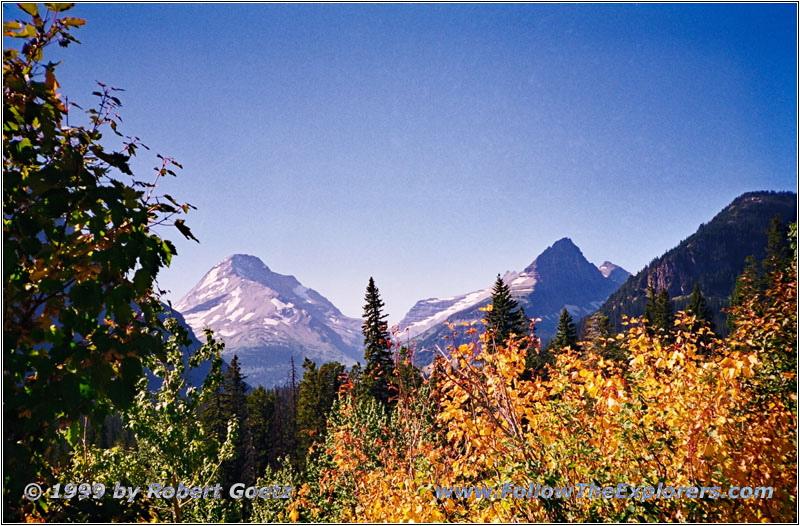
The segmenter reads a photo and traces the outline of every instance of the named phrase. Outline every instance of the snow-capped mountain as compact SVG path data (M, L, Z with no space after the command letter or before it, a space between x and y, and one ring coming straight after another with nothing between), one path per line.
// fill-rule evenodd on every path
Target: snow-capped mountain
M237 354L248 384L270 386L285 382L288 377L292 357L299 374L303 358L308 357L318 363L336 361L350 366L363 357L361 320L346 317L328 300L312 289L305 287L295 277L272 272L258 257L236 254L215 265L175 306L198 336L205 327L210 327L225 344L225 357Z
M561 310L566 307L575 321L597 310L605 299L618 288L630 274L622 268L607 261L598 268L585 259L579 248L568 238L563 238L544 251L522 272L507 272L503 277L504 282L510 287L512 295L524 309L528 317L542 319L537 325L537 335L545 341L553 336ZM490 302L491 287L455 297L426 299L415 304L398 325L397 339L403 344L415 342L420 363L432 358L430 352L438 345L443 348L450 343L443 340L451 331L444 322L456 324L482 319L484 313L479 310ZM490 276L487 282L494 282Z

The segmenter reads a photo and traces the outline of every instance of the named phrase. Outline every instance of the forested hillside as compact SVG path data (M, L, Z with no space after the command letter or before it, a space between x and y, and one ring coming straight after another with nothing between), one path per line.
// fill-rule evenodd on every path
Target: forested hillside
M696 284L712 308L714 325L721 334L727 334L726 316L722 309L727 308L737 279L744 269L750 256L756 262L762 261L766 252L771 221L777 216L780 220L780 229L784 234L788 224L795 221L797 196L791 192L750 192L740 196L707 223L700 226L697 231L674 248L654 260L644 269L632 276L604 302L600 311L609 318L615 328L621 329L624 316L637 317L643 316L648 285L652 285L656 291L666 290L678 310L683 309L688 303L693 289Z

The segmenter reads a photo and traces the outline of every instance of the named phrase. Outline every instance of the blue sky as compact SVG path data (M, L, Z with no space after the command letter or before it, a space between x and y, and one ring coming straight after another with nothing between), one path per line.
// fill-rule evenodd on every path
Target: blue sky
M154 151L135 160L137 172L149 179L156 152L175 157L186 168L162 190L199 207L186 220L202 243L186 242L170 231L180 254L158 280L177 301L218 261L235 252L257 255L274 271L292 275L328 298L347 315L360 316L366 282L373 275L395 323L418 299L455 295L491 285L496 274L523 268L555 240L568 235L596 265L608 259L634 272L682 240L745 190L797 190L797 16L795 4L557 5L422 5L82 4L70 13L88 20L75 34L83 44L50 54L65 61L56 74L70 99L88 108L95 79L123 89L123 132L140 136ZM16 9L5 5L4 19L17 18Z

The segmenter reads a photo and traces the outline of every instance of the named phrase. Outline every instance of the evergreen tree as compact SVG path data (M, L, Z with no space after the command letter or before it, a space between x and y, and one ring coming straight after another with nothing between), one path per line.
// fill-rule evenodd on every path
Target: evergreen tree
M352 388L353 392L358 393L362 392L361 379L362 381L363 371L360 362L356 362L350 369L347 374L347 381L352 384Z
M788 242L788 226L782 222L780 215L775 215L770 222L770 226L767 232L767 244L763 266L766 273L779 269L783 269L791 263L792 259L792 252ZM764 289L768 286L765 278Z
M314 442L323 441L327 427L327 419L332 406L338 395L338 391L341 386L345 369L343 365L337 362L325 363L318 370L315 363L307 358L303 362L304 375L298 389L297 414L297 422L298 434L297 438L298 450L298 457L302 463L308 453L309 448Z
M656 327L663 330L667 338L669 340L675 325L673 324L675 316L673 304L666 288L662 288L657 297L656 321L655 319Z
M230 418L235 418L240 426L236 443L237 456L233 461L226 463L223 467L228 483L243 482L249 484L255 482L256 475L255 470L256 464L252 433L250 427L249 413L247 399L247 386L242 375L237 355L234 356L224 374L223 387L223 394L224 412Z
M393 360L389 345L390 341L386 320L388 316L382 312L384 305L373 278L371 276L366 290L362 329L364 337L365 352L364 356L366 364L362 375L361 386L362 391L388 407L391 396L390 389L390 379L393 373Z
M269 463L277 460L277 456L272 456L272 431L275 414L275 392L266 390L262 385L250 392L247 398L250 431L252 435L252 441L255 454L254 461L254 471L259 478Z
M745 265L744 269L737 279L733 290L729 299L729 307L727 310L726 324L730 333L735 332L737 325L736 314L737 308L743 304L747 299L747 294L752 292L753 287L760 288L757 284L760 284L760 269L754 257L748 256L745 261Z
M274 469L281 469L281 459L288 457L293 468L299 468L300 464L297 455L297 448L296 416L294 389L288 384L281 387L277 387L272 390L274 398L274 408L273 417L270 427L270 435L269 466Z
M554 364L554 356L549 347L543 348L538 344L538 341L532 341L529 346L525 362L525 369L521 377L523 380L531 380L535 374L546 378L546 366Z
M767 235L767 244L764 258L759 266L751 255L746 258L746 266L737 279L734 289L730 297L730 306L727 312L726 325L730 332L736 331L737 323L736 316L737 308L748 301L750 295L755 294L761 296L772 284L771 280L776 272L786 268L796 259L788 239L791 225L783 224L779 215L775 215L771 220Z
M487 322L487 328L494 337L496 343L501 344L507 340L512 333L521 338L525 337L528 333L529 321L523 310L512 297L510 289L498 274L492 291L491 310L487 310L485 318Z
M742 304L745 297L744 291L746 284L747 277L756 275L754 258L748 255L745 268L737 279L733 290L729 299L729 308L727 309L726 324L729 332L731 333L736 330L737 324L735 314L736 308Z
M700 291L698 286L695 285L688 305L687 306L686 310L688 314L696 317L699 326L704 325L708 327L713 331L715 329L713 321L713 314L706 300Z
M566 308L563 308L556 331L556 334L549 344L548 348L553 352L558 351L566 347L573 350L577 350L577 330L573 320Z
M654 332L653 328L657 317L658 317L657 310L657 300L655 290L651 281L648 285L646 296L646 300L643 317L646 321L645 328L648 334L652 336Z
M647 294L647 299L644 312L644 316L647 321L645 328L648 335L653 336L660 334L661 332L668 342L674 328L674 307L666 288L662 288L656 295L653 285L649 284Z
M206 402L200 409L199 419L205 431L211 434L215 439L221 443L225 441L227 436L228 422L229 416L225 408L224 395L221 385L209 394Z

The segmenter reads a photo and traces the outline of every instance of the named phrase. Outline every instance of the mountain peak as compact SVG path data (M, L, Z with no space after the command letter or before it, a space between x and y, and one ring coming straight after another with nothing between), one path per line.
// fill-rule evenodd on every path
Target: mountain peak
M551 248L560 247L572 247L576 249L578 248L571 239L571 238L568 237L564 237L554 242Z
M259 282L265 277L273 274L267 265L259 258L255 256L246 254L233 254L222 261L218 266L222 266L229 265L232 272L236 275L247 280Z
M223 262L231 261L232 262L239 262L239 263L248 261L264 265L263 261L259 257L249 254L237 253L229 256L222 261Z
M570 238L565 237L558 240L545 250L525 269L525 273L532 273L543 266L550 266L550 264L560 264L567 260L583 263L586 260L581 251L573 242Z
M627 270L611 262L606 260L598 267L604 278L608 279L621 286L628 278L630 274Z
M598 268L601 272L606 279L614 270L622 268L617 265L607 260L601 264Z
M571 254L583 256L581 251L570 238L564 237L555 242L555 243L543 251L537 259L543 257L543 256L554 255L562 256Z

